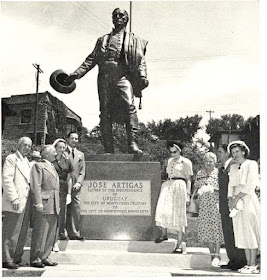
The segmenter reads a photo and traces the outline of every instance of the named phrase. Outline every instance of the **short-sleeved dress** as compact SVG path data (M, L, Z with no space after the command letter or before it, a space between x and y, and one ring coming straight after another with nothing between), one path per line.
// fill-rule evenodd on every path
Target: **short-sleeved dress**
M199 202L198 228L198 240L202 242L209 242L216 243L218 242L223 243L224 241L222 228L221 217L219 210L219 194L218 190L214 190L214 192L206 192L198 196ZM218 177L218 169L214 168L212 172L208 174L205 170L200 170L197 174L196 178L195 187L200 188L204 185L211 185L219 190Z
M186 180L192 179L189 177L193 175L192 164L190 160L184 157L180 156L179 160L172 158L168 160L167 170L168 176L168 180L163 183L161 189L157 205L155 219L157 225L166 228L170 231L185 231L185 227L187 226L186 207L186 198L187 194L186 187Z
M242 198L243 202L243 210L239 210L235 217L232 218L233 222L233 226L235 239L235 246L239 248L254 249L260 248L260 203L257 196L255 192L255 188L259 185L259 181L258 166L256 161L251 160L247 160L240 165L236 164L231 165L229 174L229 178L228 197L233 197L237 195L241 192L247 194Z

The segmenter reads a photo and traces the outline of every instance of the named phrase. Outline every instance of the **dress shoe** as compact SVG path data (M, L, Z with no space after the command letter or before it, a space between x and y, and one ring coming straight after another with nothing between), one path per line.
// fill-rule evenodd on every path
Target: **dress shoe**
M48 266L55 266L59 264L57 262L53 262L49 260L43 260L42 263L43 265Z
M59 240L68 240L68 237L64 234L60 234L59 236Z
M174 249L172 253L177 254L182 254L183 252L184 251L180 248L175 248L177 249Z
M228 264L224 265L220 265L220 268L225 269L231 269L231 266Z
M3 264L3 268L12 269L18 269L19 265L18 265L13 262L4 262Z
M21 267L19 266L24 266L22 264L22 260L21 259L15 260L14 258L14 262L17 266Z
M161 236L154 240L155 243L160 243L164 241L164 240L168 240L168 237L166 236Z
M81 236L75 236L73 237L69 237L70 240L76 240L85 241L85 237Z
M211 264L213 268L214 267L220 267L220 259L218 257L214 257L214 259L213 259ZM217 255L216 253L215 255Z
M39 268L43 268L46 266L41 262L33 262L35 263L31 263L31 267Z
M60 250L57 242L55 242L55 243L52 250L54 252L59 252Z

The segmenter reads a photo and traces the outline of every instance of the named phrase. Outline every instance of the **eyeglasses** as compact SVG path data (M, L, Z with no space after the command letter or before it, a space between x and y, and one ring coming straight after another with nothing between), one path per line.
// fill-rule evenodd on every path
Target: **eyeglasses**
M179 151L170 151L170 154L175 154Z
M117 13L113 15L113 18L124 18L126 15L122 13Z

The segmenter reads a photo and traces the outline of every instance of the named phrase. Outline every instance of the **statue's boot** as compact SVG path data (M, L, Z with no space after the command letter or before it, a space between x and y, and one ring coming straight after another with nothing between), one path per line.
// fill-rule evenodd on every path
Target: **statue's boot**
M140 149L139 148L137 144L138 136L138 122L137 118L134 118L130 119L130 122L126 123L126 129L128 141L128 153L131 154L143 154L143 151Z
M112 123L110 118L104 118L106 119L102 119L100 123L100 129L102 141L102 145L103 143L105 153L115 154L114 153L114 145L112 131Z

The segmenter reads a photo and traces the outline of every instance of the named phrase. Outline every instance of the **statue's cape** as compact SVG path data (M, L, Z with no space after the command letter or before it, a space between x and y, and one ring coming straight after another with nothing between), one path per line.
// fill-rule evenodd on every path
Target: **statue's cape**
M133 33L125 32L124 45L124 51L126 64L127 66L128 64L131 75L131 81L133 86L134 94L137 98L142 96L140 85L140 76L147 77L147 71L145 61L142 61L142 59L145 55L148 42L134 35Z

